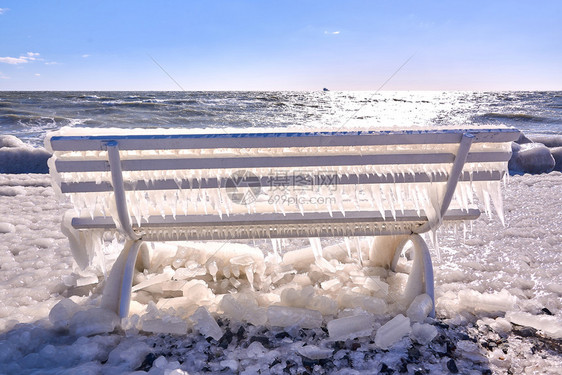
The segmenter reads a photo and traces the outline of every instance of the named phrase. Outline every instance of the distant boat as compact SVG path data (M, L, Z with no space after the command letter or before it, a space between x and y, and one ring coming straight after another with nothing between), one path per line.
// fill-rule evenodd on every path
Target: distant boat
M323 91L329 91L329 89L327 88L323 88Z

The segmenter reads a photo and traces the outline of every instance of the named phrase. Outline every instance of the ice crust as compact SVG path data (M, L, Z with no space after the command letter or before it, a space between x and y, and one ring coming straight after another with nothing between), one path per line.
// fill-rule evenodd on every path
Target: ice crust
M362 346L356 351L345 348L326 357L341 367L346 355L354 359L353 368L379 368L383 356L374 345L370 349L376 356L372 359L363 355L379 329L397 314L406 314L406 308L395 304L411 263L408 252L400 259L395 273L380 265L371 264L368 239L360 240L364 264L360 265L355 242L350 240L350 257L344 240L322 241L323 257L333 268L317 262L307 241L283 241L278 249L281 259L275 258L270 241L248 243L245 251L236 250L237 254L262 254L255 262L253 290L243 268L246 262L240 259L230 264L230 243L213 255L224 243L188 244L149 244L151 255L145 271L135 273L135 285L160 274L169 266L183 284L174 284L174 277L133 293L131 315L120 330L99 334L71 336L70 323L76 313L98 307L101 289L94 284L82 285L94 275L102 282L104 272L91 266L84 272L75 267L66 237L59 230L61 215L70 206L57 204L48 176L27 175L0 175L0 186L18 186L20 193L0 196L1 221L12 224L16 231L0 234L3 304L0 308L0 364L6 373L71 371L86 373L125 373L134 371L147 355L147 340L158 340L159 334L143 330L143 324L150 319L161 319L160 327L174 327L172 317L186 328L166 336L166 345L186 339L192 347L193 362L180 364L175 357L154 359L153 374L204 367L195 364L200 356L207 359L203 346L219 347L213 338L201 335L190 318L199 306L205 306L217 323L230 321L249 330L248 336L261 334L258 328L271 330L272 349L254 344L253 352L264 356L250 359L244 349L230 346L222 357L207 364L218 372L225 368L247 371L276 366L270 356L281 355L288 359L327 355L331 338L320 329L303 329L318 336L306 338L307 346L291 346L299 330L293 326L272 328L267 320L267 308L274 306L320 311L324 328L331 321L359 314L371 314L375 322L371 335L354 339ZM437 317L456 331L485 340L507 340L510 355L485 350L472 340L453 341L458 347L455 359L461 373L483 364L500 373L510 366L514 373L525 373L525 369L553 373L560 370L558 358L546 351L532 352L528 340L512 334L512 327L528 326L539 330L539 334L555 339L556 331L543 328L560 327L561 294L559 235L560 201L551 194L561 186L560 173L543 176L523 176L510 178L505 202L506 226L484 215L474 223L474 230L464 236L452 228L444 228L441 239L442 260L434 258L436 282ZM423 323L410 322L411 331L389 347L385 358L399 358L411 341L430 348L442 347L442 328L429 319ZM108 269L123 245L107 237L103 250ZM388 284L388 296L364 287L369 277ZM447 373L446 364L427 364L433 373ZM231 268L224 275L222 267L239 267L238 277ZM314 292L309 303L300 308L310 292L311 285ZM544 306L555 315L549 317L540 311ZM88 320L78 316L73 321L86 325ZM227 301L235 301L234 308L223 308ZM433 334L436 326L440 334L424 344ZM182 297L171 296L174 290L180 290ZM275 339L277 332L282 332L285 339ZM293 262L286 255L294 251ZM103 324L107 332L112 324ZM376 301L368 311L369 301ZM302 350L312 344L317 348Z

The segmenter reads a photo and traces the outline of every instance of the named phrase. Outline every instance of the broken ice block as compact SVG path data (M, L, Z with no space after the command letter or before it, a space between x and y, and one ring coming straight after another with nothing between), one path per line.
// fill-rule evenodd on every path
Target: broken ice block
M337 341L341 341L354 338L368 336L373 332L374 317L369 314L359 314L361 315L350 316L332 320L327 325L330 339Z
M204 306L200 306L190 318L194 323L194 328L198 330L201 334L207 337L211 337L216 340L219 340L223 335L222 331L215 320Z
M463 290L459 291L458 296L461 307L470 311L495 313L513 310L517 301L517 297L509 293L507 290L504 289L498 293L491 294L489 293L482 293L472 290Z
M78 312L72 316L69 327L72 334L78 336L87 336L104 333L112 332L119 323L119 318L115 312L101 308L93 308L88 310Z
M172 334L183 335L187 334L187 323L181 319L176 317L166 316L162 318L147 319L142 322L142 330L146 332L168 334Z
M426 294L421 294L416 297L412 302L405 313L412 322L419 322L424 320L429 314L432 310L433 306L433 303L430 296Z
M426 345L430 342L436 337L438 333L436 327L430 324L414 323L412 326L412 330L410 336L413 340L422 345Z
M272 326L284 327L297 326L304 328L319 328L322 324L322 314L318 311L302 308L279 306L270 306L267 310L267 315L269 323Z
M69 327L72 316L80 310L80 306L70 299L63 299L56 304L51 310L49 314L49 319L55 328L56 329L66 329Z
M302 346L297 349L298 353L303 356L312 360L316 360L328 358L332 355L334 349L325 348L321 348L315 345L305 345L307 346Z
M375 344L379 347L383 349L388 349L411 331L410 324L410 319L406 317L399 313L398 315L385 324L377 330L375 337Z
M542 331L547 335L555 339L562 339L562 322L560 318L556 316L542 315L534 315L523 312L515 312L511 311L506 314L506 319L515 324L531 327Z

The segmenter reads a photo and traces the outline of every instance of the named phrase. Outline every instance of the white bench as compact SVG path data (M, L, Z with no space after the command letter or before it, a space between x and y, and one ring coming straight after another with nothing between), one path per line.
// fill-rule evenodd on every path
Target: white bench
M519 137L519 131L509 128L480 129L324 132L283 132L226 134L218 130L213 134L194 133L187 130L138 130L65 129L47 135L46 146L54 154L49 162L54 187L73 201L75 208L66 219L63 228L79 265L84 266L92 256L104 232L117 230L126 236L127 242L106 280L102 305L117 312L121 317L128 316L133 274L137 256L145 241L204 240L229 240L263 238L387 236L389 249L372 249L371 257L380 256L378 263L394 268L405 242L409 240L414 243L414 263L405 293L410 302L417 294L426 293L433 299L433 269L427 245L419 234L438 228L442 222L474 220L480 215L480 210L471 204L474 190L488 206L491 199L500 212L499 183L505 174L511 153L510 142ZM288 196L290 204L280 201Z

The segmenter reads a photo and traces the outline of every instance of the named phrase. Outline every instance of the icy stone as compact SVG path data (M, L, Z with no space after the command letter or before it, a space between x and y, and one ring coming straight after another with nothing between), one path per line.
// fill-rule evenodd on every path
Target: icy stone
M485 363L488 361L481 348L478 344L469 340L459 340L456 344L458 353L462 353L463 357L474 362Z
M213 317L212 317L205 306L200 306L190 318L194 323L194 328L198 330L200 333L206 337L211 337L217 341L223 336L223 332Z
M266 352L266 350L263 346L259 341L254 341L247 347L246 351L246 355L250 358L257 359L263 357L263 356Z
M506 315L506 319L515 324L531 327L541 331L545 334L555 339L562 339L562 321L558 316L540 315L535 315L524 312L519 312L509 311Z
M419 322L424 320L429 314L432 310L433 306L433 303L430 296L426 294L421 294L416 297L412 302L405 313L412 322Z
M267 321L267 317L265 308L259 307L255 299L250 294L239 294L236 299L231 295L227 295L222 298L219 306L226 316L234 320L247 322L257 326L264 325Z
M119 323L119 318L115 312L101 308L94 308L87 310L78 312L72 316L69 327L72 334L79 336L89 336L97 334L108 333L112 332Z
M297 326L304 328L319 328L322 324L322 314L318 311L302 308L279 306L270 306L267 310L268 323L272 326L284 327Z
M75 313L76 313L80 310L80 306L74 302L70 299L63 299L54 306L51 310L49 314L49 319L55 328L56 329L69 329L71 319Z
M437 336L438 332L435 326L429 324L417 323L412 324L412 330L410 334L410 338L418 343L422 345L426 345L430 342Z
M514 309L518 298L510 294L507 290L503 289L501 292L492 294L488 293L482 293L472 290L463 290L459 291L458 296L460 302L461 308L464 308L469 311L494 313L510 311Z
M354 338L368 336L373 332L374 318L371 314L361 314L360 315L350 316L332 320L327 325L330 339L337 341L341 341Z
M411 330L410 323L410 319L406 317L401 314L399 314L392 319L377 330L375 337L375 344L379 347L383 349L388 349L397 342L403 337L409 334Z
M553 170L555 166L555 160L551 154L550 150L544 145L540 143L529 143L522 145L519 149L513 148L513 154L508 165L510 171L521 173L529 173L534 174L547 173Z
M323 359L331 357L332 353L333 353L333 349L325 348L321 348L315 345L307 345L305 346L300 346L297 350L298 353L303 356L310 359L315 360Z

